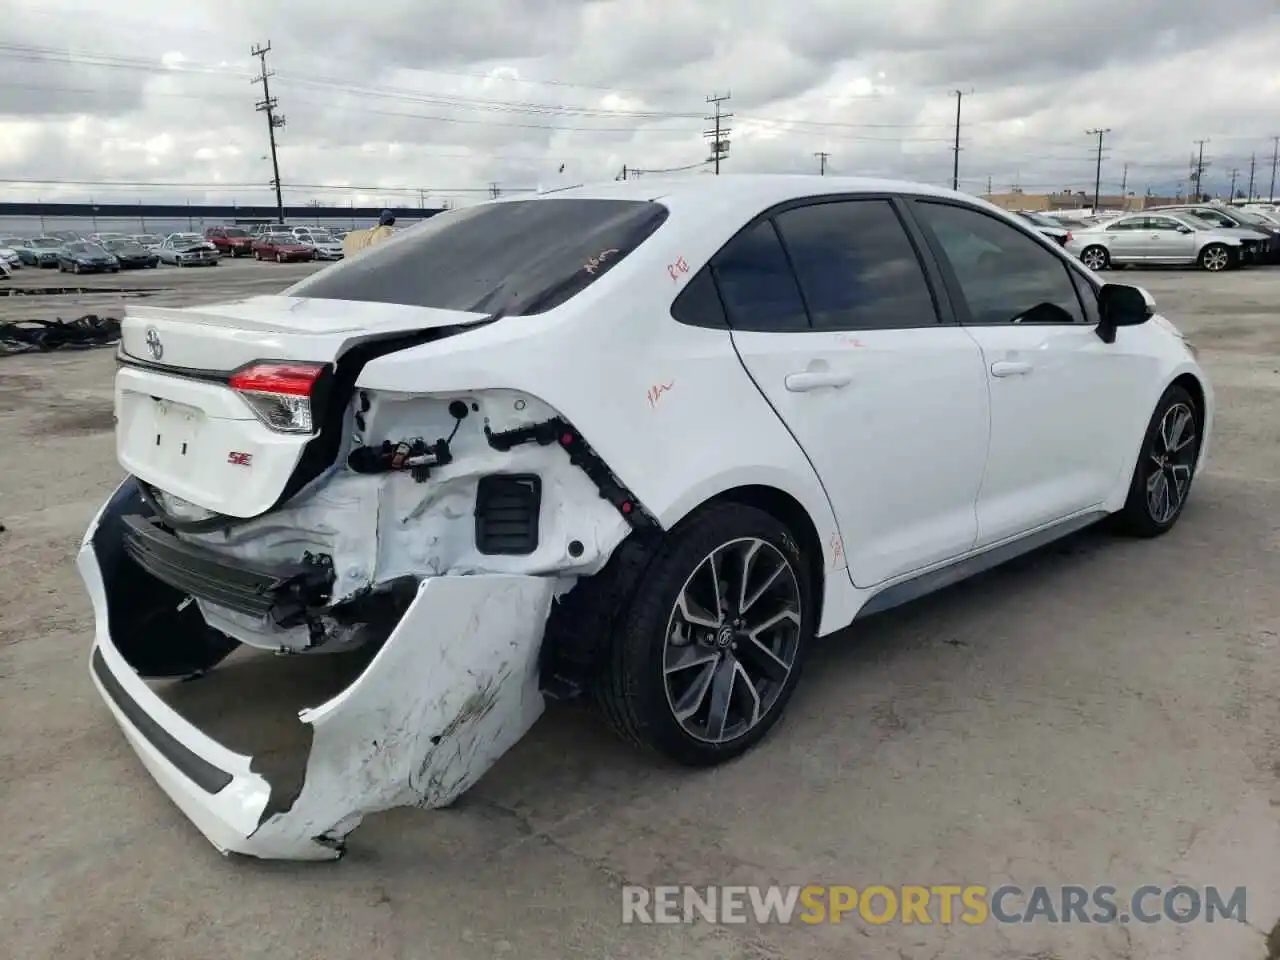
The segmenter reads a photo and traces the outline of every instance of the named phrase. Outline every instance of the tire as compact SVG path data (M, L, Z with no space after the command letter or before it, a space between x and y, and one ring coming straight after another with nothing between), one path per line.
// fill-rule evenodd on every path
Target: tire
M1125 505L1113 518L1115 530L1123 535L1145 538L1160 536L1172 529L1181 515L1192 487L1202 441L1203 413L1190 393L1176 383L1166 391L1157 404L1144 436ZM1175 444L1183 443L1170 455L1170 436ZM1169 501L1161 499L1161 490L1172 495ZM1158 474L1164 477L1163 485L1155 479ZM1186 433L1187 427L1194 432L1188 440ZM1178 424L1184 417L1189 418L1179 429Z
M706 508L683 522L664 539L614 624L592 693L602 714L622 737L678 763L696 767L712 766L740 756L766 736L780 718L797 684L814 632L814 606L809 570L789 529L770 514L743 504L725 503ZM733 637L734 611L714 618L720 627L692 627L680 611L701 609L681 599L705 598L708 608L714 604L708 559L716 556L721 584L728 580L727 595L738 597L748 589L739 587L746 552L754 552L747 579L753 591L775 566L779 571L762 595L751 599L748 620L757 616L769 623L772 609L784 617L771 628L777 635L763 637L775 655L770 658L742 632ZM756 719L725 714L718 733L710 712L717 680L729 683L727 703L740 708L752 701L746 690L754 689L760 712ZM679 649L694 662L673 672L664 669ZM676 704L682 700L698 708L684 723L677 717ZM668 635L692 642L668 645ZM789 608L795 619L784 618Z
M1080 255L1080 260L1090 269L1096 271L1108 269L1110 265L1110 253L1104 246L1094 245L1085 248Z
M283 263L284 259L283 254L277 253L275 258L277 263Z
M1232 268L1238 264L1237 258L1230 249L1223 245L1214 243L1208 245L1200 252L1197 263L1200 268L1210 272L1221 272Z

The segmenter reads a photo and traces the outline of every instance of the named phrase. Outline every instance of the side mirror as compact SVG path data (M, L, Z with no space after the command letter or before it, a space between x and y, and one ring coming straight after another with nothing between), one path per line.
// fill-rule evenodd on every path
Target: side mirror
M1141 288L1121 284L1107 283L1102 286L1098 296L1100 320L1095 333L1106 343L1114 343L1118 327L1141 325L1149 319L1154 310L1154 300Z
M1180 225L1175 229L1181 234L1190 234L1194 232L1190 227L1184 225Z

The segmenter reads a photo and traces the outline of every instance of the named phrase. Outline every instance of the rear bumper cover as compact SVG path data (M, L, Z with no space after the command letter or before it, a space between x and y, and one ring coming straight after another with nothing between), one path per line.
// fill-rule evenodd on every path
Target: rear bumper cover
M134 562L115 545L102 542L100 532L118 538L121 524L101 525L105 514L121 505L119 491L91 522L76 562L94 609L95 635L90 661L90 677L132 747L163 790L218 850L272 859L325 860L342 856L346 838L367 814L399 806L446 806L472 786L536 721L545 705L538 687L538 652L555 585L551 578L487 575L427 578L387 640L357 678L334 698L297 714L300 722L313 728L304 782L290 803L272 802L273 785L254 768L253 758L233 752L185 719L138 675L113 637L104 565Z

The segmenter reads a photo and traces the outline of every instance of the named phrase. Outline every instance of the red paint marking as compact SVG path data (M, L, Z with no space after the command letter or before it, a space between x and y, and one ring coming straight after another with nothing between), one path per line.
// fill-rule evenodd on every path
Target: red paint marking
M846 344L855 347L865 347L865 344L858 338L847 336L841 336L840 341Z
M647 398L651 407L655 407L663 393L671 389L674 385L674 381L668 383L655 385L647 392Z
M583 269L589 274L594 275L599 268L612 256L618 254L619 250L615 248L611 248L600 253L594 257L590 258L584 265Z
M668 264L667 271L673 282L678 282L681 276L688 273L690 268L684 257L679 257L674 263Z
M233 451L228 454L227 463L239 466L250 466L252 462L252 454L241 452Z
M838 563L842 560L844 553L842 542L838 534L833 534L831 543L833 554L833 558L834 562Z

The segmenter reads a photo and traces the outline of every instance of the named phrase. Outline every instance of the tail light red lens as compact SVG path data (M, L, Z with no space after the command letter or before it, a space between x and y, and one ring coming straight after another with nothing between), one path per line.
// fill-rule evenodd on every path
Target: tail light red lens
M325 368L324 364L263 362L241 369L230 377L228 385L243 398L253 412L268 428L280 433L303 434L313 433L315 428L312 403L314 389Z

